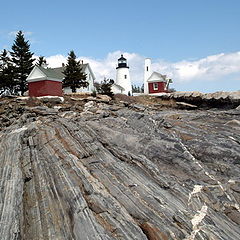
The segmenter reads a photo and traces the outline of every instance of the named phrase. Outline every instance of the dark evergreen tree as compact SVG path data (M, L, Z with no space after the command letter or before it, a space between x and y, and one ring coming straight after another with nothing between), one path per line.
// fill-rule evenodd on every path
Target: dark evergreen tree
M14 68L12 64L8 53L7 50L4 49L2 53L0 55L0 94L2 94L4 92L9 92L7 93L13 94L16 87L16 83L14 79L15 79L14 74Z
M14 63L16 81L18 86L18 91L20 91L22 96L27 89L27 83L26 79L27 77L30 73L33 67L34 58L33 60L32 55L34 54L30 52L30 44L25 40L24 35L22 31L19 31L16 36L16 38L12 47L12 51L11 53L12 59L13 65Z
M8 57L7 56L7 51L4 49L0 56L0 94L1 94L6 91L8 85L7 81L8 83L5 72L6 71L7 63L6 65Z
M134 85L132 85L132 92L136 92L136 86Z
M111 79L107 79L105 78L100 84L96 84L95 86L97 90L98 93L101 94L107 95L111 97L113 97L114 94L113 93L111 89L112 86L114 82L115 81Z
M38 66L42 66L47 65L47 62L44 56L39 56L39 57L35 65Z
M133 85L132 86L132 92L137 93L141 93L141 88L139 86Z
M75 93L77 88L86 87L88 86L88 81L87 83L86 76L87 76L84 72L83 74L82 68L80 63L81 62L76 60L76 56L74 52L75 51L70 51L65 69L62 73L66 76L65 77L63 81L63 87L70 87L73 93Z

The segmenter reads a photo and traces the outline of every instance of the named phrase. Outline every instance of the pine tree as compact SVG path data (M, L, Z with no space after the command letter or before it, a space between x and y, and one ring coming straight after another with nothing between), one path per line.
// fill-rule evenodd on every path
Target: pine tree
M16 83L14 79L14 68L12 64L8 53L7 50L4 49L2 53L0 55L0 93L6 92L6 91L12 94L13 94L16 86Z
M132 85L132 92L136 92L136 86L134 85Z
M39 56L37 63L34 65L38 66L42 66L47 65L47 62L44 56Z
M6 61L7 63L7 53L6 49L4 49L0 56L0 94L1 94L6 91L7 87L8 83L7 85L7 80L5 72L5 70L7 66Z
M18 85L18 89L21 93L22 96L27 89L27 83L26 79L27 77L30 73L33 67L34 58L33 60L32 55L34 54L30 52L30 44L25 40L24 35L22 31L19 31L16 36L16 38L12 47L12 53L11 51L12 60L13 64L14 64L16 76L16 80Z
M106 79L106 78L102 81L101 82L101 83L97 85L95 85L97 89L97 92L101 94L107 95L111 97L113 97L114 94L113 93L111 88L114 82L114 80L112 79Z
M66 67L63 73L65 76L65 77L63 81L63 87L70 87L73 93L75 93L77 88L86 87L88 86L88 83L86 79L87 75L86 74L82 72L82 68L80 63L81 62L76 60L76 56L74 52L75 51L70 51L67 61Z

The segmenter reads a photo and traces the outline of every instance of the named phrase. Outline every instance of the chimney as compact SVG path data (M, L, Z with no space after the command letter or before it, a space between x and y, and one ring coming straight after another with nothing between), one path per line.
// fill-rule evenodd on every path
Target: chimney
M66 64L62 63L62 67L65 67L65 65Z
M81 60L81 64L83 64L83 60Z

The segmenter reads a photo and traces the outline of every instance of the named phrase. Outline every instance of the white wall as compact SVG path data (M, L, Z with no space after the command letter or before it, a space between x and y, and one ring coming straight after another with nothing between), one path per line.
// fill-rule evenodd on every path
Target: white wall
M124 94L128 95L129 91L132 96L132 89L130 76L129 72L129 68L118 68L117 71L116 80L116 84L122 86L124 89L123 94ZM126 79L125 77L126 75Z
M38 68L34 67L34 68L30 74L27 78L27 80L35 79L45 77L45 76Z
M95 88L94 87L94 80L88 67L88 65L85 70L85 74L87 74L87 78L86 79L89 84L88 87L84 88L77 88L76 91L78 93L84 92L83 93L87 92L91 93ZM71 88L67 87L68 88L64 88L64 93L72 93L72 92Z
M68 94L73 92L72 91L70 87L65 87L64 89L64 93Z
M88 65L85 70L85 74L87 74L87 80L89 84L89 86L85 89L83 90L91 92L94 90L94 81L89 68Z
M147 81L150 76L151 76L152 72L151 64L151 60L150 58L146 58L145 60L144 73L144 93L147 94L149 93L148 87L148 83Z
M111 89L114 94L123 93L122 90L123 89L121 89L115 85L112 85Z

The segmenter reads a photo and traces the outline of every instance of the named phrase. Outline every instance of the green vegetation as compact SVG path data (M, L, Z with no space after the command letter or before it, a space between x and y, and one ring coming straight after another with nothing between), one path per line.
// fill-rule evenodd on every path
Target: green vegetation
M38 66L42 66L47 65L47 62L44 56L39 56L38 60L35 65Z
M11 56L11 62L13 63L14 69L14 80L16 84L16 90L20 91L20 92L22 96L26 90L27 92L27 83L26 79L27 77L30 73L33 68L33 65L34 59L32 58L33 54L30 50L30 44L25 40L24 35L22 31L19 31L16 36L16 38L13 45L12 46L12 52L10 52Z
M88 86L88 82L86 80L86 74L83 73L80 62L76 60L76 56L74 52L75 51L70 51L67 61L67 64L65 69L62 73L66 76L65 77L63 81L63 87L70 87L73 93L75 93L77 88L86 87Z
M95 84L95 86L97 90L98 93L101 94L107 95L111 97L113 97L114 94L113 93L111 88L114 82L114 80L112 79L107 79L105 78L100 84L98 83Z

